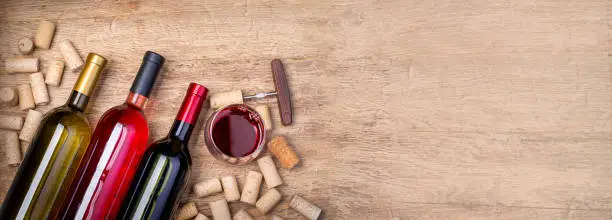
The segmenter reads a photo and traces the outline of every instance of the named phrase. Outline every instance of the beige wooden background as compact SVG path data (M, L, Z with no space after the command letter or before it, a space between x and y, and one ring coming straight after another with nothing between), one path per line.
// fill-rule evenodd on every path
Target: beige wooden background
M168 130L190 80L204 84L214 92L242 89L246 94L274 89L268 62L280 57L285 63L293 95L295 115L294 125L282 128L277 112L273 114L276 127L274 134L285 134L303 158L303 167L281 173L287 184L279 189L287 196L273 212L288 219L301 219L296 212L286 207L290 195L300 194L324 209L327 219L387 219L396 216L406 219L612 219L612 80L610 50L611 2L601 0L426 1L404 0L350 1L141 1L0 1L0 60L16 56L17 40L35 33L39 18L58 23L52 50L35 52L45 70L51 59L60 57L55 43L63 39L71 39L83 57L89 52L97 52L112 60L87 114L94 124L104 111L124 100L144 52L152 49L168 58L165 69L146 111L152 129L151 140L160 139ZM213 159L204 147L203 132L198 132L190 148L194 160L192 182L224 174L237 174L241 185L246 171L257 166L229 167ZM61 88L50 87L51 105L37 108L44 111L64 103L77 75L66 72ZM0 199L5 195L16 169L0 165ZM0 86L13 86L27 82L27 75L7 74L0 69ZM202 213L211 216L207 203L223 196L196 199L189 193L182 201L194 199ZM0 114L25 114L15 108L1 108ZM267 99L272 111L278 110L273 99ZM235 204L230 207L234 211L247 206Z

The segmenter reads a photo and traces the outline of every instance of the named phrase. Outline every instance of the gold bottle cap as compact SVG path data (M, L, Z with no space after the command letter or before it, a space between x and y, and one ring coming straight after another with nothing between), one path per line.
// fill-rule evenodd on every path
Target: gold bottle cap
M97 54L93 53L89 53L85 62L83 69L80 74L78 79L74 86L73 90L77 91L87 96L90 96L94 89L100 76L103 69L107 62L105 58Z

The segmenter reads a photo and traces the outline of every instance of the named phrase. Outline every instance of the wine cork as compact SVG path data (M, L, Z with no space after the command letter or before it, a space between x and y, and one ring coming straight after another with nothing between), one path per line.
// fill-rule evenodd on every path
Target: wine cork
M232 220L231 214L226 200L225 199L221 199L221 200L214 201L209 203L210 208L212 212L213 219L216 220Z
M278 216L274 215L272 215L271 218L271 220L284 220L284 219Z
M242 104L243 102L242 92L239 90L236 90L227 92L220 93L216 93L211 95L210 100L211 108L216 109L223 107L230 104Z
M27 116L26 116L24 124L21 131L19 135L19 139L24 141L31 142L39 127L43 116L43 114L37 111L33 110L29 110Z
M245 209L242 209L236 213L233 217L233 220L254 220L252 216L251 217Z
M69 40L65 39L66 40L62 40L59 44L59 49L69 69L70 69L74 72L78 72L83 65L84 63L81 57L74 47L72 43Z
M24 158L29 148L30 144L29 142L24 141L20 141L20 144L21 152L23 156Z
M6 132L2 132L2 138L4 143L4 147L5 153L7 158L6 158L9 166L17 166L21 163L22 157L19 140L18 135L16 131L4 131Z
M320 215L322 211L320 208L299 196L295 195L291 200L289 204L290 207L294 209L307 218L311 220L317 220Z
M209 220L209 218L204 215L200 213L198 213L194 219L195 220Z
M269 190L256 202L255 206L256 206L258 210L265 214L267 213L275 206L281 201L282 197L281 193L276 189L275 190L274 188Z
M3 87L5 88L0 88L0 106L7 106L11 107L17 105L19 101L19 99L16 91L15 88L9 87Z
M179 208L176 219L179 220L185 220L190 219L194 217L198 214L198 211L196 207L195 203L190 201Z
M4 129L18 131L22 129L23 123L23 118L19 116L12 116L0 115L0 129Z
M277 169L271 156L267 155L269 156L264 156L257 160L257 162L265 180L268 189L281 185L283 182L279 174Z
M64 61L60 60L53 60L50 65L47 71L45 78L45 83L52 86L59 86L61 83L62 78L64 69Z
M35 106L33 95L31 88L29 84L24 84L17 87L17 91L19 98L19 105L21 110L25 110L34 108Z
M240 194L238 185L235 176L231 175L229 176L225 176L221 178L221 182L222 184L225 197L228 202L232 202L237 201L239 200L241 195Z
M37 33L34 40L34 44L39 48L45 49L49 49L50 47L51 42L53 38L55 29L55 24L51 22L44 20L42 20L39 25Z
M281 166L287 169L290 169L294 167L298 164L300 160L296 153L292 148L287 142L284 136L277 136L268 142L267 146L269 151L278 159Z
M30 82L32 90L33 97L36 105L47 105L49 102L49 96L47 88L45 82L43 74L41 72L37 72L30 75Z
M202 197L210 195L217 193L224 191L223 190L222 186L218 178L214 178L196 184L193 186L193 190L196 195L197 198Z
M29 73L38 72L39 70L39 59L37 58L10 58L5 60L5 68L7 73Z
M34 47L34 42L29 38L23 38L18 41L18 52L24 55L30 54L33 51Z
M260 114L261 118L262 117L264 124L265 130L270 130L273 128L273 124L271 120L269 108L265 105L258 105L253 108Z
M240 201L253 205L255 204L260 190L260 186L263 178L262 174L256 171L249 171L247 174L244 186L242 190L241 199Z

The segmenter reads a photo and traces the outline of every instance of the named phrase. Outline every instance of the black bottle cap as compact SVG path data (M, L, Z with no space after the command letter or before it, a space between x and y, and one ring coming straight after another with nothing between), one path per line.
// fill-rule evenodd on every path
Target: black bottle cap
M158 74L161 70L163 66L165 59L164 57L156 53L151 51L147 51L144 56L142 63L139 69L136 77L131 87L130 91L144 96L149 97L150 93L155 82Z

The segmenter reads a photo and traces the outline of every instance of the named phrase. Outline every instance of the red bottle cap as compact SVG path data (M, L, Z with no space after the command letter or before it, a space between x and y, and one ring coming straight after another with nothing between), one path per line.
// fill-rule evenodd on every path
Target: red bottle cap
M198 118L200 111L205 100L208 92L207 88L199 84L195 83L190 83L189 87L186 94L182 104L178 113L176 119L193 125L195 124Z

